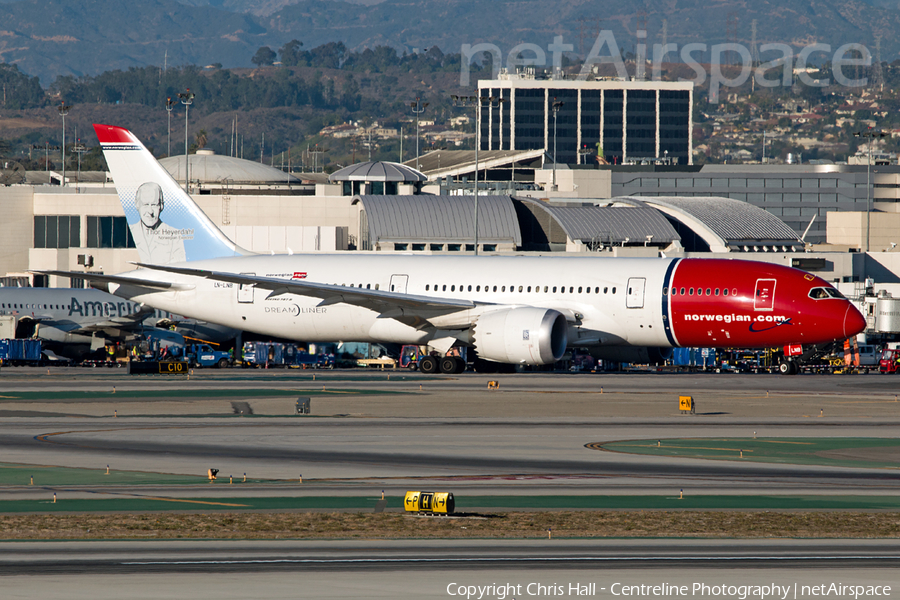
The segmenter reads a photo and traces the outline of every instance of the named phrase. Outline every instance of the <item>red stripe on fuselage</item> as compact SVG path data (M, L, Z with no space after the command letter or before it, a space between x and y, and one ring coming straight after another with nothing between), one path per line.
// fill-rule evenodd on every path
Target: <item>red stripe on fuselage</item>
M684 259L673 275L669 296L672 332L679 345L691 347L739 347L754 348L782 346L789 343L813 344L837 340L845 335L845 318L849 304L847 300L834 298L815 300L809 297L810 288L832 286L820 278L789 267L764 263L721 259Z

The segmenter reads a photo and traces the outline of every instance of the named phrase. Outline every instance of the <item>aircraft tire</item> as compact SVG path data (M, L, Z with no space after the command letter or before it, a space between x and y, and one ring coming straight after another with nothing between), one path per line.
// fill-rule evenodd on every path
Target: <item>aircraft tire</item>
M457 373L458 364L456 357L447 356L442 358L441 359L439 365L441 373L446 374L453 374Z
M422 358L419 362L419 370L423 373L428 374L432 374L437 372L439 367L438 362L435 358L430 356L427 356Z
M791 374L792 369L791 366L791 362L785 360L779 363L778 368L780 374L787 375Z

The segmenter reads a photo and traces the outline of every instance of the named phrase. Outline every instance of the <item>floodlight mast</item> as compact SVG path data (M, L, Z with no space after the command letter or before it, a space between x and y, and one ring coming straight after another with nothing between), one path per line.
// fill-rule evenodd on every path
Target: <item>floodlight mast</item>
M193 101L195 94L188 89L184 92L178 93L177 96L186 107L185 118L185 189L186 193L190 194L189 185L189 159L188 152L189 148L188 143L188 118L189 108Z
M872 147L874 139L881 139L887 137L887 133L880 131L876 131L870 130L854 133L854 137L867 138L868 153L867 166L867 183L866 188L867 192L866 217L866 226L865 253L870 252L870 232L871 198L871 181L872 153ZM863 273L865 278L866 272L864 259L863 264Z
M475 172L474 193L475 197L474 216L474 254L478 256L478 197L479 193L478 184L479 160L481 111L483 107L493 108L496 101L498 107L505 103L509 102L509 100L501 97L487 96L458 96L454 95L450 97L456 107L467 108L474 106L476 110L475 156Z
M553 173L552 188L555 192L557 184L556 176L557 156L557 117L559 111L565 103L561 101L554 101L551 106L554 118L554 141L553 164Z
M421 102L420 98L416 97L415 101L411 102L410 105L412 111L416 116L416 169L419 170L419 160L420 156L419 143L419 116L424 113L429 104L428 102Z
M177 101L172 99L171 97L167 97L165 106L167 113L168 120L167 135L167 157L171 155L171 114Z
M62 102L61 103L57 110L62 118L62 146L61 150L62 166L62 176L61 187L66 186L66 136L65 119L71 107Z

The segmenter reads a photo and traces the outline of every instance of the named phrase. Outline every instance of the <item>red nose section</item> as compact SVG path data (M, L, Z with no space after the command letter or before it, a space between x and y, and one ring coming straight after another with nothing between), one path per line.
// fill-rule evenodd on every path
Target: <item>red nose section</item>
M844 320L844 337L847 338L852 337L865 330L867 324L865 319L861 312L853 306L849 305L846 312Z

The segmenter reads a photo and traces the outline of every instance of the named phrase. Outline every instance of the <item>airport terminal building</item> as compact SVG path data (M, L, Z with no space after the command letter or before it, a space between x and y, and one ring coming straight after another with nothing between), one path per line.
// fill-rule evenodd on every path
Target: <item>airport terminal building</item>
M595 162L599 146L608 162L614 164L643 159L665 159L685 165L693 163L691 142L693 82L629 81L614 79L585 80L537 79L531 74L501 74L498 79L478 81L478 96L494 99L480 102L480 150L523 150L546 149L552 160L555 145L558 163L574 164Z

